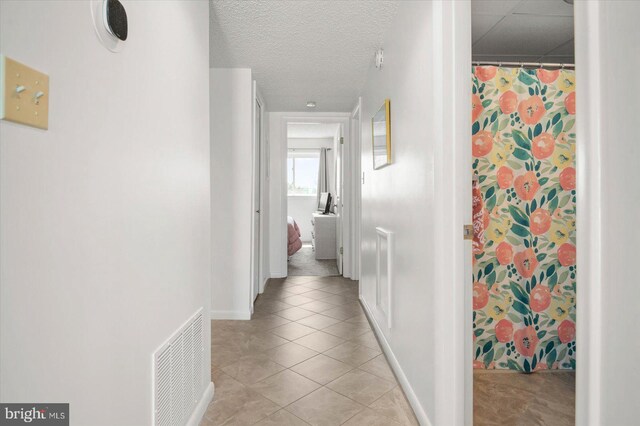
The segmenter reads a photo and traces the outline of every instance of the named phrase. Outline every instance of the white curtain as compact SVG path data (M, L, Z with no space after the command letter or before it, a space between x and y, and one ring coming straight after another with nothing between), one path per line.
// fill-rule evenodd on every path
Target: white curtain
M327 171L327 148L321 148L320 151L319 167L318 174L317 204L319 208L320 197L322 192L329 192L329 177Z

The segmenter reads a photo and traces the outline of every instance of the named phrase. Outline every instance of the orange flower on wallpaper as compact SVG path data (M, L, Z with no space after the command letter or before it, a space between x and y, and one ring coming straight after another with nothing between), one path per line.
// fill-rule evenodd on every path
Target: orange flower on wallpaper
M510 114L516 111L518 104L518 99L516 93L510 90L504 93L500 96L499 101L500 108L503 114Z
M570 266L575 265L576 261L576 247L572 244L568 243L564 243L559 247L557 252L558 256L558 260L562 266Z
M518 112L522 121L526 124L531 125L537 124L546 112L542 99L538 96L534 95L525 100L521 101L518 107Z
M496 74L497 71L497 67L493 66L477 66L475 69L475 74L478 78L479 79L484 82L488 81L494 78Z
M540 187L538 180L534 172L531 171L519 176L515 180L514 185L516 193L522 200L531 200L535 197L536 193Z
M545 233L550 229L551 225L551 216L548 210L539 208L532 213L530 217L530 230L532 234L537 235L541 235Z
M489 293L486 284L481 283L476 281L473 286L473 309L481 309L487 305L489 298Z
M569 320L563 320L558 327L558 337L561 343L568 343L574 340L576 331L575 323Z
M540 80L541 81L546 84L550 84L554 82L558 77L560 73L560 70L556 69L557 70L551 70L539 69L535 71L537 75Z
M530 305L531 309L535 312L542 312L548 308L551 302L551 294L548 286L538 285L531 291L530 298Z
M575 92L572 92L565 98L564 103L566 109L569 114L575 115L576 109L575 96Z
M472 153L474 157L482 157L488 154L492 150L493 144L493 137L490 131L481 131L472 136Z
M532 144L532 151L534 156L538 159L544 159L549 157L553 153L555 146L555 141L552 135L546 132L542 133L533 139Z
M506 319L502 319L497 323L495 327L495 331L496 337L499 342L504 343L508 342L512 340L513 332L513 326L512 322Z
M528 327L518 330L514 334L514 341L516 349L520 354L526 357L532 357L535 353L537 345L539 341L537 334L533 326L528 326Z
M576 172L575 168L571 167L567 167L561 172L559 176L560 182L562 189L567 190L572 190L576 188Z
M512 169L506 166L503 166L498 169L497 174L497 181L500 188L504 189L508 188L512 186L514 177Z
M511 263L513 258L513 251L512 247L509 243L502 241L496 248L496 255L498 262L502 265L506 265Z
M539 263L536 257L534 250L530 248L523 251L519 252L514 255L514 261L516 269L521 276L525 278L531 278L535 271Z
M482 105L482 102L478 95L473 95L472 98L472 122L475 121L484 109Z

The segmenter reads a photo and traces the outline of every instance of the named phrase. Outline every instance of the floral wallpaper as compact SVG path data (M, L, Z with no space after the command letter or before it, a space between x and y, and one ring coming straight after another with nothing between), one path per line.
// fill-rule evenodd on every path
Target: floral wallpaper
M507 369L530 372L542 369L575 369L576 291L575 200L576 175L575 164L575 75L573 71L487 67L475 67L473 74L472 119L473 169L477 179L474 201L476 221L481 229L474 242L473 295L474 368Z

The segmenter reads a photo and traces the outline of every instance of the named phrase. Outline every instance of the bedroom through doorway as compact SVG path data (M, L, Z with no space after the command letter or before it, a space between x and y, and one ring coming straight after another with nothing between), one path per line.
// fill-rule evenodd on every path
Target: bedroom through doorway
M317 122L289 122L287 128L287 276L335 276L342 275L341 236L342 220L340 200L342 181L340 162L342 158L342 127L340 123Z

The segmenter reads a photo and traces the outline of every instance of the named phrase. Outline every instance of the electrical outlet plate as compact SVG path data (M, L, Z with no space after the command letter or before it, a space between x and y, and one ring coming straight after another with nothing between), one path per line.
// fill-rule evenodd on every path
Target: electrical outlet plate
M42 129L48 129L49 91L49 79L48 75L33 69L10 58L0 55L0 119L22 124ZM18 91L19 87L23 91Z

